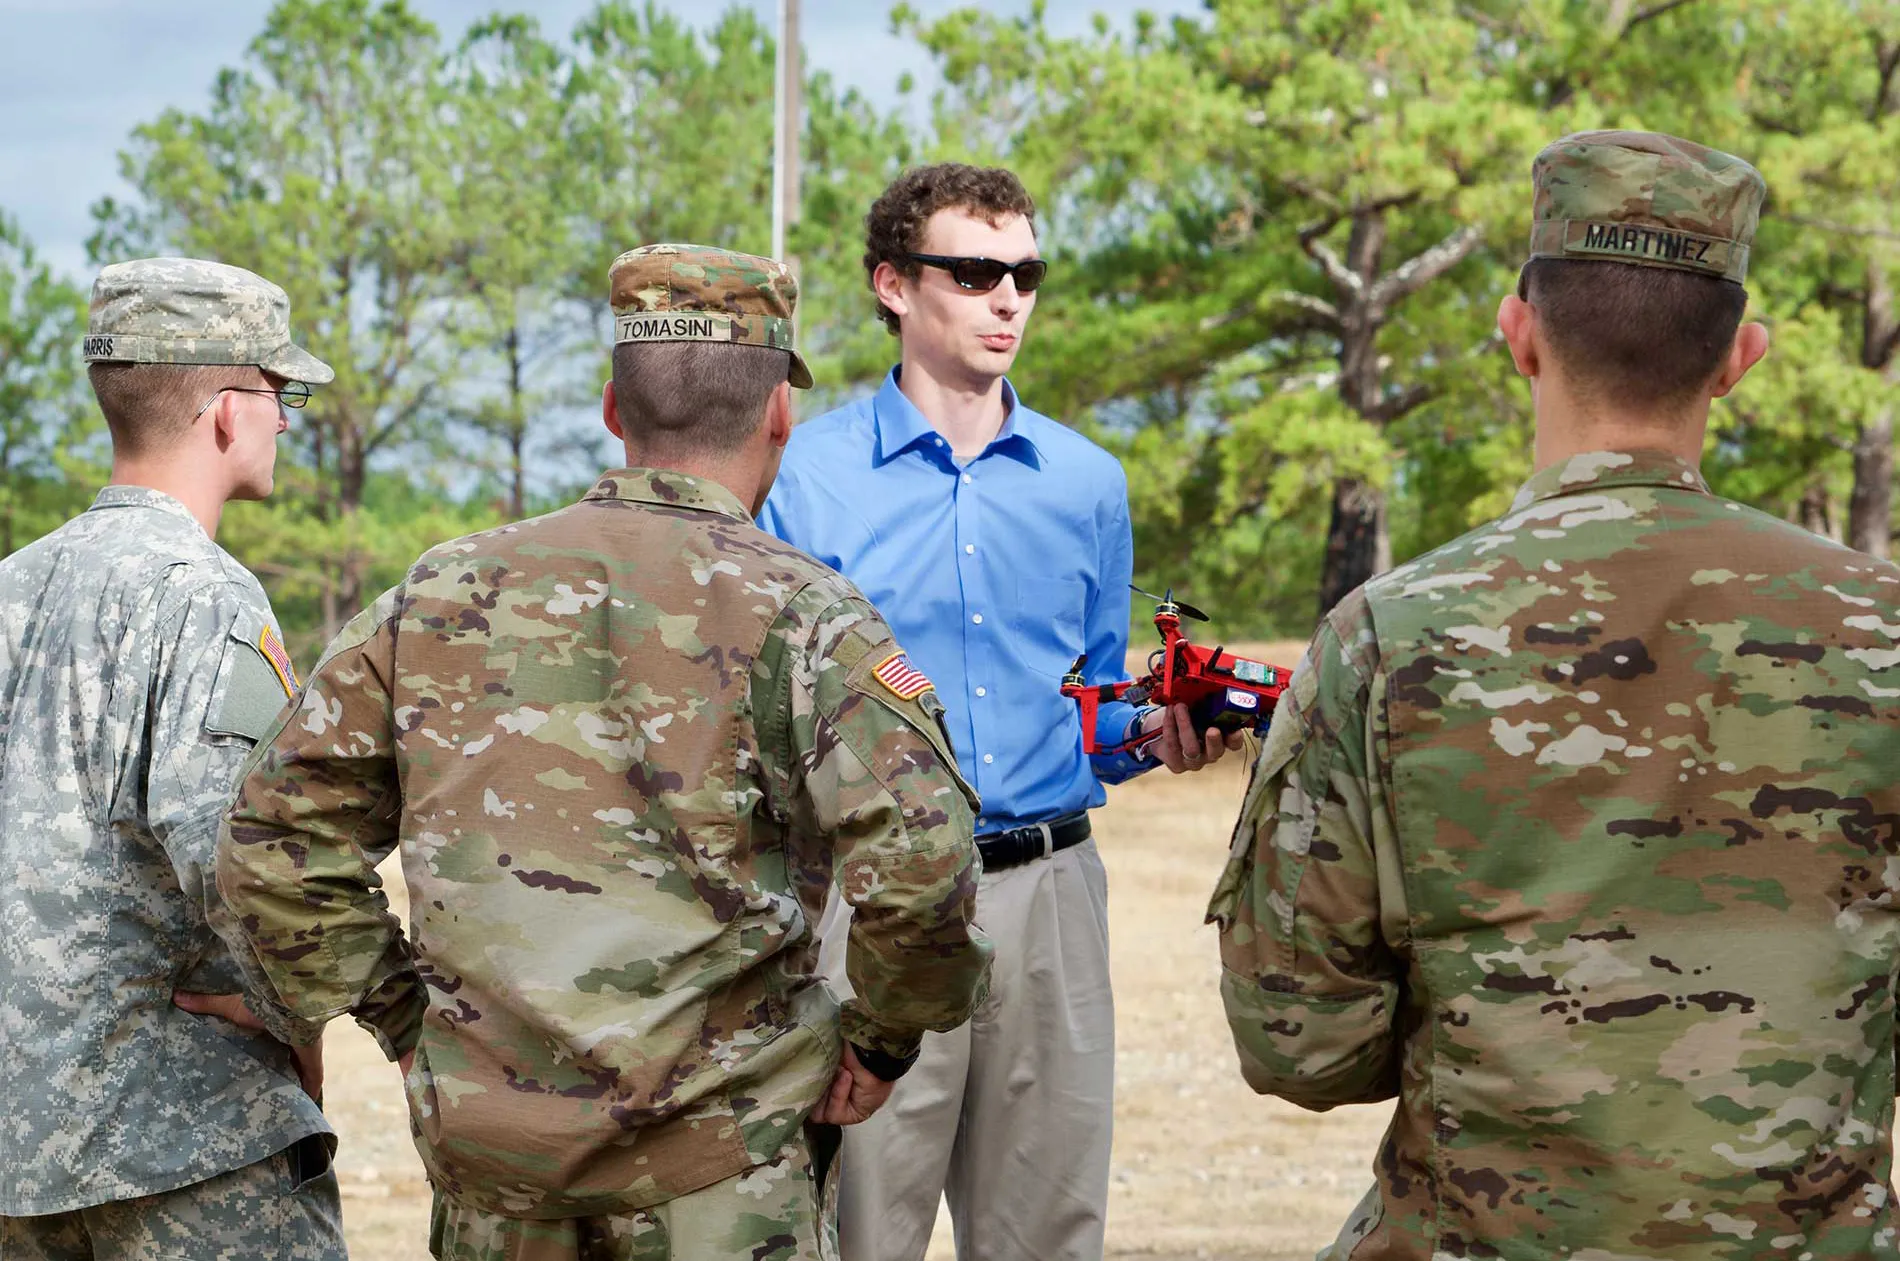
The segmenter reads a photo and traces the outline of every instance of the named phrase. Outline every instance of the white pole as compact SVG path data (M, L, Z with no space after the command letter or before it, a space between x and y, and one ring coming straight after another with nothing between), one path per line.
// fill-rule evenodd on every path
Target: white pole
M790 27L788 8L793 0L778 0L777 49L775 82L771 258L780 259L784 258L786 225L785 202L788 150L788 65L792 61L787 52L795 38Z

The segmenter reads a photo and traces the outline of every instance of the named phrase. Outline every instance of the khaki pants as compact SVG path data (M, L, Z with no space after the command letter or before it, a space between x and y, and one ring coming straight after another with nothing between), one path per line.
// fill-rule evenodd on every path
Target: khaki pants
M0 1218L0 1257L7 1261L233 1261L253 1258L289 1261L344 1261L338 1182L328 1163L327 1139L315 1135L295 1147L239 1169L174 1191L42 1216Z
M947 1034L926 1034L920 1058L881 1110L865 1123L844 1129L839 1238L843 1261L918 1261L926 1252L941 1197L948 1195L959 1261L1060 1261L1101 1258L1104 1242L1113 1100L1114 1024L1108 962L1105 872L1093 840L1043 859L982 877L976 919L995 944L990 996L970 1023ZM821 967L839 993L848 992L842 965L846 911L833 908L821 930Z
M732 1178L645 1209L595 1217L534 1220L507 1217L461 1204L437 1193L432 1214L430 1253L441 1261L730 1261L837 1261L835 1180L813 1155L815 1128L807 1127L796 1132L774 1160Z

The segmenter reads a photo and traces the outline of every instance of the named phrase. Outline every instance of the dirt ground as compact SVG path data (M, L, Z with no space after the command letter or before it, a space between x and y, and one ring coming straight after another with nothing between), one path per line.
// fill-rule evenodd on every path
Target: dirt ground
M1264 1261L1306 1258L1328 1241L1370 1182L1370 1161L1390 1107L1347 1108L1319 1116L1254 1094L1241 1081L1217 997L1218 959L1212 929L1201 923L1206 901L1220 867L1246 779L1242 759L1234 757L1198 776L1174 777L1161 770L1109 791L1109 805L1094 815L1096 835L1109 872L1112 958L1117 1010L1117 1097L1108 1236L1110 1256ZM351 1254L358 1261L403 1261L426 1256L429 1193L409 1136L398 1074L362 1032L345 1020L328 1034L326 1096L340 1138L339 1167ZM953 1258L948 1221L941 1218L930 1261ZM1289 666L1297 655L1296 646L1273 646L1259 655ZM390 890L400 900L400 876Z

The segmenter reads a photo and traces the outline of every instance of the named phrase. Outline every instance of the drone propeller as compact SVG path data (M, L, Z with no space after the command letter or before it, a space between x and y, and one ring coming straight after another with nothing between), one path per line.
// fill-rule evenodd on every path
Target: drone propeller
M1135 592L1160 603L1174 604L1181 616L1205 622L1211 621L1209 615L1194 606L1175 599L1170 587L1166 596L1158 596L1131 583L1130 588Z

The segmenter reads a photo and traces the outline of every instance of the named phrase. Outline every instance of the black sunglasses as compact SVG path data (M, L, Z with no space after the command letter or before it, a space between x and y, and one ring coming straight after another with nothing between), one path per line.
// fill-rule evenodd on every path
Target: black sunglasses
M301 409L310 401L311 392L307 383L291 380L280 388L222 387L194 413L192 419L196 421L217 399L218 395L227 392L249 393L274 396L281 408Z
M947 270L961 288L987 293L999 285L1005 276L1013 276L1016 290L1025 293L1034 292L1044 280L1048 265L1045 259L1033 258L1010 264L984 257L959 257L912 253L905 256L911 261Z

